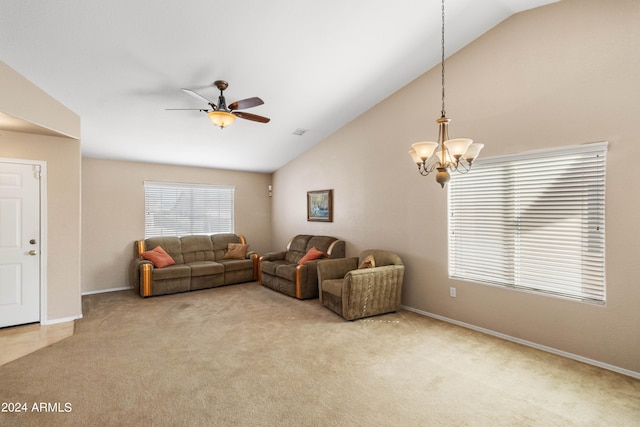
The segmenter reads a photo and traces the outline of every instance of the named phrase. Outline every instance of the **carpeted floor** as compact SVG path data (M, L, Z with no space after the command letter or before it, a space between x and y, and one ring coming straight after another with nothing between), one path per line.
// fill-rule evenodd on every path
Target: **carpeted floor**
M640 426L640 384L638 380L405 311L349 323L319 305L318 300L298 301L252 283L188 293L142 299L129 290L83 297L84 318L76 322L74 336L0 367L0 400L3 410L27 409L19 413L0 412L0 425L17 426L478 426Z

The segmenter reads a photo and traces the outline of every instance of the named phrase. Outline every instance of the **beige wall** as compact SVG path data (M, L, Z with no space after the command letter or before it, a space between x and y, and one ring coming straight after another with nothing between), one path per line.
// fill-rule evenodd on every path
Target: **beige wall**
M440 113L440 67L436 67L274 174L274 245L283 246L292 235L303 232L333 235L346 239L349 257L366 248L380 247L399 252L407 266L403 305L638 373L640 369L640 308L639 264L640 240L637 218L640 207L639 174L630 167L640 154L640 128L637 117L640 112L640 3L636 1L567 0L513 16L447 60L447 114L452 118L451 137L470 137L485 144L483 157L561 146L608 140L606 235L607 302L605 307L449 279L447 273L447 192L440 189L433 177L420 177L407 153L410 143L438 137L435 121ZM307 223L305 191L334 188L335 206L334 223ZM457 287L457 298L449 298L449 287Z
M271 174L251 173L199 168L83 158L82 165L82 208L83 212L82 237L82 292L89 292L128 287L128 268L133 255L134 240L144 239L144 181L156 181L213 184L235 186L235 232L245 236L251 249L263 254L269 248L271 237L271 202L267 188L271 181Z
M76 139L80 138L80 118L73 112L19 74L5 63L0 60L0 95L0 112L8 114L42 128L51 130L60 135Z
M23 120L72 137L72 138L0 130L0 158L11 158L46 162L48 174L47 185L47 267L46 312L43 322L53 322L81 317L80 268L80 166L81 160L79 134L80 136L80 118L0 61L0 112L12 115Z

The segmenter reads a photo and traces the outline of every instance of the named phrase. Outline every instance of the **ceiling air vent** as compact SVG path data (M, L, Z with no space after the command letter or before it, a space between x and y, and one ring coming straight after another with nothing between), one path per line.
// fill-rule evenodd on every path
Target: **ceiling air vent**
M299 128L294 131L293 132L294 136L295 135L301 136L310 130L306 129Z

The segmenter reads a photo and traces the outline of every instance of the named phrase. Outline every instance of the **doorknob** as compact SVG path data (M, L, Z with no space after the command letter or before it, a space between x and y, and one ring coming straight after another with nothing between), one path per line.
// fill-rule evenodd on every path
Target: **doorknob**
M37 251L35 250L31 250L27 253L32 256L33 256L37 255Z

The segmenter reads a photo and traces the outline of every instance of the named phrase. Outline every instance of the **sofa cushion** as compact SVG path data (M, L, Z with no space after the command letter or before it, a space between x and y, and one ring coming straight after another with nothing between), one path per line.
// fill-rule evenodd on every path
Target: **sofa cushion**
M186 264L191 268L191 275L195 277L211 275L223 274L225 269L224 266L220 263L212 261L197 261Z
M215 260L212 243L210 237L206 235L191 235L180 237L184 263L190 263L198 261L213 261Z
M322 281L322 291L329 293L338 297L342 297L342 288L344 284L344 279L331 279Z
M306 253L313 245L309 246L308 243L312 236L310 235L296 235L292 240L289 246L285 256L286 261L290 263L297 263Z
M228 249L228 244L231 243L242 243L242 242L239 236L233 233L221 233L217 234L214 234L210 236L212 243L214 253L215 257L215 260L219 260L223 259Z
M315 247L310 248L305 255L301 258L300 259L297 264L301 265L308 261L315 260L320 258L325 255L324 254L323 252L319 250L314 246Z
M154 237L146 239L144 242L145 251L151 250L156 247L160 246L172 257L176 264L183 264L184 260L182 255L182 251L181 242L180 238L172 236L164 236L162 237Z
M275 272L277 277L280 277L295 283L296 279L297 268L297 264L282 264L278 265Z
M224 256L224 259L245 259L248 249L248 245L237 243L229 243L228 248Z
M253 269L253 265L254 261L251 259L224 259L217 261L224 266L225 272Z
M182 278L186 278L190 277L191 273L190 269L187 265L183 264L176 264L162 268L153 270L153 281L162 280Z
M326 253L331 245L336 239L335 237L325 236L314 236L307 242L307 250L311 248L311 247L315 247L322 252Z
M277 268L283 265L290 265L290 263L285 260L275 260L271 261L264 261L260 264L262 272L273 276L277 276L276 275Z
M152 262L155 268L161 268L169 266L175 264L174 259L160 246L156 246L153 250L146 251L141 254L142 258L143 258Z

